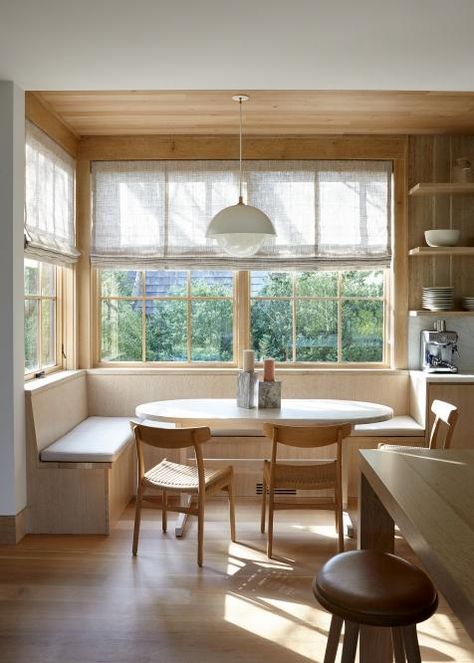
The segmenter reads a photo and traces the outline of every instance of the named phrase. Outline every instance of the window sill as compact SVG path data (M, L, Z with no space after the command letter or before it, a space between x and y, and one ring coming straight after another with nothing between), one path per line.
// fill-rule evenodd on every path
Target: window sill
M122 367L124 366L112 367L108 366L106 367L96 367L91 369L87 369L87 374L100 375L157 375L161 374L194 375L238 375L240 369L233 367ZM347 375L365 375L369 374L386 375L397 375L409 373L407 369L393 369L388 367L354 368L325 368L294 367L290 368L276 368L275 372L277 377L283 377L287 375L319 374L338 375L342 374ZM263 372L263 367L257 367L256 372Z
M60 370L45 376L44 378L34 378L25 383L24 388L26 392L40 391L44 389L47 389L59 382L66 381L76 378L78 375L85 374L85 369L79 369L77 370Z

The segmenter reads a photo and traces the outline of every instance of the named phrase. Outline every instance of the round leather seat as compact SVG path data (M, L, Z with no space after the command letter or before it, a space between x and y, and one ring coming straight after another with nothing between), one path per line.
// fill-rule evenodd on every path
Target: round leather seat
M313 582L313 592L320 604L329 611L345 620L366 625L394 627L415 624L429 618L436 610L438 603L437 593L431 581L423 571L410 563L394 555L370 550L359 550L339 554L325 563Z

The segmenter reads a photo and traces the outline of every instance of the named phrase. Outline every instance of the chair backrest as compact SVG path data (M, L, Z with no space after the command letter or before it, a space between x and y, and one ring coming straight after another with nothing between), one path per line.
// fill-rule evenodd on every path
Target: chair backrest
M263 427L264 434L273 441L272 454L272 463L276 462L278 444L302 448L315 448L337 444L337 455L339 461L342 453L341 448L343 439L350 436L352 429L352 425L347 423L335 425L303 426L290 426L265 423Z
M151 426L132 420L131 425L135 437L138 465L138 476L141 481L145 472L142 444L146 444L156 448L177 450L192 447L194 450L198 472L200 491L204 486L204 466L201 445L211 438L211 433L209 427L181 428L161 428L158 426Z
M435 415L435 419L430 432L429 447L431 449L439 448L442 449L449 449L452 437L459 413L457 407L449 403L438 400L434 400L431 406L431 410ZM441 432L444 433L440 442Z

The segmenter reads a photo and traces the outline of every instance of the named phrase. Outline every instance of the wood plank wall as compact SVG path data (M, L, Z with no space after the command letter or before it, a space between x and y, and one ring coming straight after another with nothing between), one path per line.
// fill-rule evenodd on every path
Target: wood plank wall
M433 228L452 228L461 230L460 245L474 246L474 195L446 195L444 196L424 196L408 198L408 230L409 248L425 245L424 231ZM450 182L452 165L457 158L466 158L471 162L474 173L474 138L470 136L410 136L408 155L408 188L420 182ZM469 257L409 257L409 309L421 309L421 295L423 286L437 286L454 285L457 308L461 308L459 299L463 296L474 295L474 260Z

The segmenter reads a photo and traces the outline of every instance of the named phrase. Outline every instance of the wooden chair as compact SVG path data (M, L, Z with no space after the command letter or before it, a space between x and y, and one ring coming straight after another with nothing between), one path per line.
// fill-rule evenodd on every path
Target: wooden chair
M261 532L265 533L266 505L267 489L269 498L267 556L272 557L274 511L280 509L335 509L336 529L338 533L338 551L344 551L342 488L342 441L351 434L352 424L321 426L290 426L267 424L263 427L264 434L273 440L271 461L264 461L261 515ZM336 458L320 461L316 464L293 465L277 462L278 444L302 448L316 448L336 444ZM275 490L280 489L312 490L334 489L334 499L316 502L291 502L275 501Z
M438 400L433 400L431 407L431 411L436 416L430 432L428 447L430 449L449 449L457 420L459 415L457 407L449 403ZM389 445L380 443L377 448L380 449L395 451L400 451L419 448L419 446Z
M206 498L221 491L228 492L230 515L231 541L235 541L235 506L233 484L233 468L229 466L219 470L206 469L204 465L201 446L211 438L209 427L171 429L145 425L137 422L132 422L136 445L138 464L138 478L135 519L133 539L133 556L137 554L141 515L142 500L156 501L157 497L146 494L146 489L161 490L162 520L162 531L167 532L167 511L198 516L198 543L197 564L202 567L203 557L204 507ZM145 471L143 448L144 443L157 448L176 450L193 447L197 466L192 466L175 463L165 459L151 469ZM172 506L168 504L168 493L187 494L197 498L197 505L192 500L189 506Z

